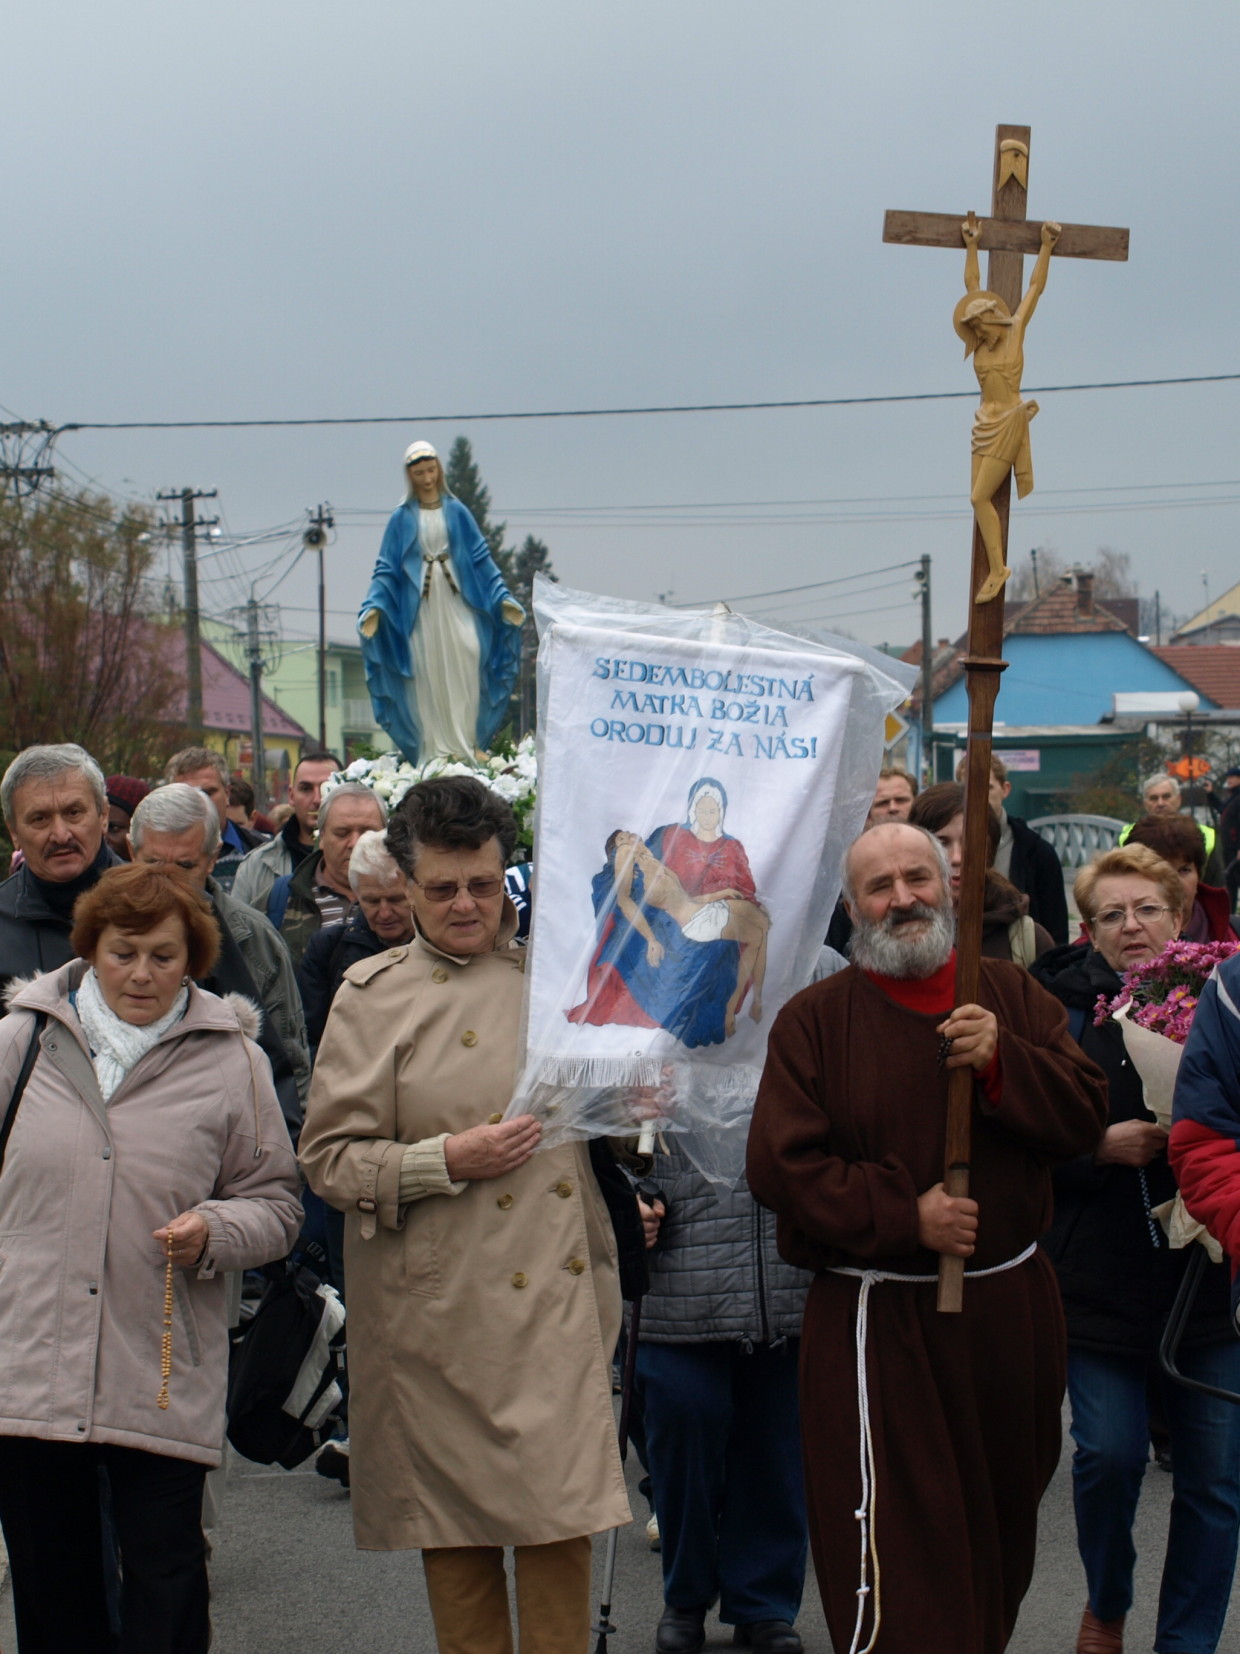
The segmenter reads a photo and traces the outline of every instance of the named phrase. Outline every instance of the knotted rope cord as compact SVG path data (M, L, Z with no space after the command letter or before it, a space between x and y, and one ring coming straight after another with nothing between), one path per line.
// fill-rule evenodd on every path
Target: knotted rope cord
M840 1266L830 1272L857 1278L860 1282L855 1325L856 1368L859 1418L861 1501L853 1515L860 1525L861 1544L857 1618L848 1654L872 1654L881 1624L881 1573L876 1540L877 1484L872 1426L870 1412L867 1364L868 1342L868 1307L871 1290L877 1284L896 1281L911 1284L937 1283L937 1274L911 1275L902 1273ZM1036 1241L1016 1257L998 1265L966 1273L971 1281L1015 1268L1034 1255ZM867 1598L873 1595L873 1625L868 1643L860 1647Z
M424 554L425 573L422 592L422 598L429 597L434 564L441 564L450 589L454 595L460 595L459 589L455 581L450 552L445 551L434 555Z

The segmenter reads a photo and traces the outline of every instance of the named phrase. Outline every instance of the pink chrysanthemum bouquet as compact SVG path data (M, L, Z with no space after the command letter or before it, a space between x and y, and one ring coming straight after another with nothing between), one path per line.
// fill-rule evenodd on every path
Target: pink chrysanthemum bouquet
M1095 1026L1131 1006L1127 1013L1128 1023L1151 1030L1178 1045L1185 1044L1203 986L1217 965L1237 951L1238 942L1194 943L1176 939L1154 958L1132 967L1124 976L1122 991L1112 999L1100 995L1095 1008Z

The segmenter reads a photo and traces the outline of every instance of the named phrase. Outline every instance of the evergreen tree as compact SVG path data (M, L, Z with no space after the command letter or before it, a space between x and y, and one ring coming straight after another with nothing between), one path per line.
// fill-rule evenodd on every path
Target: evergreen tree
M489 491L483 481L468 438L460 434L454 441L445 468L445 478L449 491L469 509L490 549L491 553L508 583L512 574L512 555L503 545L506 523L492 525L489 516L491 502Z
M460 435L454 440L445 467L445 479L450 492L470 510L509 589L528 615L522 630L520 672L511 697L509 729L519 738L534 727L536 719L536 676L537 633L532 612L532 594L535 575L540 572L554 580L548 546L534 535L528 535L519 549L504 546L505 523L493 524L490 519L491 499L467 437Z
M536 678L537 632L533 616L532 595L535 575L540 572L555 582L557 577L552 570L549 551L545 543L532 535L528 535L512 558L512 593L525 609L527 617L522 630L521 666L513 697L512 714L518 737L535 728L537 711Z

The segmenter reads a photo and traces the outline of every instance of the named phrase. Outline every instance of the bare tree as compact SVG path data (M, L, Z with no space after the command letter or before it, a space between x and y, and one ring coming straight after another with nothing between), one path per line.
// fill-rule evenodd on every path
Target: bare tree
M0 759L38 742L77 741L106 769L151 774L183 729L184 647L178 631L160 623L150 580L152 515L134 507L120 508L104 495L51 493L20 501L0 492Z
M1006 589L1007 601L1028 603L1059 581L1066 569L1059 553L1052 548L1036 548L1036 583L1035 574L1034 553L1027 553L1012 563L1012 574Z

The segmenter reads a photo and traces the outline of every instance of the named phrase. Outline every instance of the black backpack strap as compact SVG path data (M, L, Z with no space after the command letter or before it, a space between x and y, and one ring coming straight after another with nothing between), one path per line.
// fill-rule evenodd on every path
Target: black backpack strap
M48 1019L46 1012L41 1011L35 1014L33 1031L0 1128L0 1168L2 1168L7 1146L21 1099L37 1060L40 1037Z

